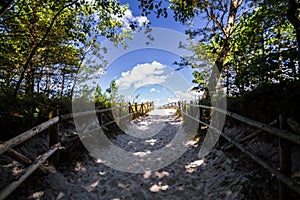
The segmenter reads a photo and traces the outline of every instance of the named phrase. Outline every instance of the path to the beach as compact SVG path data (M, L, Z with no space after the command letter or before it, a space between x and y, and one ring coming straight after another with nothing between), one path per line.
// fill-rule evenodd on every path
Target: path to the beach
M146 199L161 200L172 199L185 200L200 199L245 199L245 195L249 197L249 193L247 193L247 184L251 183L249 177L255 176L255 170L250 170L246 168L241 169L239 159L225 155L222 151L215 149L204 159L199 159L197 156L200 147L191 140L188 144L187 151L174 162L169 165L154 171L146 171L142 173L132 173L119 171L107 166L99 159L91 157L86 151L82 152L73 152L78 154L73 162L68 165L64 164L57 169L53 169L46 177L31 177L16 190L8 199L76 199L80 200L87 199L126 199L130 200L135 199L139 200ZM121 134L112 142L116 145L128 151L135 152L135 155L141 157L165 146L173 139L181 126L182 122L175 114L175 110L164 110L165 114L155 111L151 113L143 119L136 120L132 126L135 131L129 136L126 134ZM135 134L141 134L148 131L152 132L151 137L135 137Z

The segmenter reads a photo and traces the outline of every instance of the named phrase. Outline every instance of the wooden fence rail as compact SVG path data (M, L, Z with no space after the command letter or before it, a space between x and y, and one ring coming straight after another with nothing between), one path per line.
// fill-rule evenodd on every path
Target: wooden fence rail
M178 102L179 108L182 114L196 121L200 124L204 125L210 128L219 134L229 142L236 147L251 158L260 165L268 170L277 177L280 181L280 200L289 199L290 192L289 189L291 189L300 195L300 185L295 182L291 177L291 159L290 144L292 143L300 146L300 141L299 126L293 119L285 120L280 115L279 119L280 120L275 120L269 124L262 123L248 118L219 108L196 104L191 103L187 103L182 101L183 102ZM241 122L242 122L259 129L255 132L245 137L251 137L259 132L263 131L273 135L279 137L280 145L279 144L280 152L280 163L279 170L273 167L267 163L262 159L255 155L250 151L242 145L237 141L234 140L222 132L222 130L219 130L208 123L200 120L204 117L200 116L196 117L189 115L187 105L191 108L204 109L208 109L225 114ZM272 125L279 121L281 124L287 122L293 130L294 132L283 130L283 125L279 128L272 127ZM200 115L204 113L201 110Z
M154 109L154 102L148 102L139 104L135 103L133 104L129 103L128 110L129 108L129 114L131 115L131 119L134 119L140 116L142 116L148 112L152 109Z
M300 135L298 135L292 132L285 130L278 129L261 122L256 121L246 117L236 114L232 112L223 110L215 107L204 106L202 105L198 105L186 103L186 105L203 108L210 109L214 110L221 113L226 114L226 115L238 120L239 121L245 123L249 125L257 128L274 135L285 139L290 141L295 144L300 145Z
M116 122L118 120L131 116L130 120L145 114L154 108L154 102L147 102L145 103L131 105L129 102L129 105L122 105L110 108L106 108L99 110L86 111L78 113L72 113L59 116L59 112L57 112L57 117L51 118L47 121L9 140L4 142L0 142L0 154L5 153L12 158L26 165L30 165L25 169L25 172L16 180L12 182L5 187L0 191L0 200L4 199L10 194L36 170L38 169L44 172L47 170L41 165L53 154L56 156L55 163L58 163L59 156L58 151L61 147L59 140L59 124L61 121L71 119L75 117L88 115L95 114L100 114L118 109L120 112L122 108L128 109L128 114L122 116L117 119L113 120L102 125L102 121L99 120L101 128ZM42 155L38 157L33 161L28 158L24 155L18 152L12 148L20 144L42 132L48 129L50 130L50 137L49 146L51 147L47 152ZM57 125L57 127L54 126Z
M179 108L180 106L180 102L169 102L169 103L162 106L162 108Z
M24 173L20 176L18 180L14 181L9 184L4 188L0 191L0 198L1 200L4 199L10 194L27 179L34 171L38 168L54 153L60 148L60 144L55 144L57 145L52 146L49 151L48 151L44 154L38 157L33 164L32 164L27 168L26 168Z
M25 141L38 134L52 126L57 123L58 123L59 119L59 117L55 117L55 118L49 120L27 131L7 141L0 143L0 154L1 154L11 148Z

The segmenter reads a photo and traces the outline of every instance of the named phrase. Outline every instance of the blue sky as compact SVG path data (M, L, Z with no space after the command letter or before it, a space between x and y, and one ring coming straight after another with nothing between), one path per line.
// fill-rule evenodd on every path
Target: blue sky
M191 55L183 50L178 50L179 41L183 41L187 38L184 34L186 27L175 21L172 16L171 10L167 19L161 18L157 19L155 15L150 15L146 17L151 23L151 27L159 27L165 29L156 29L151 33L155 40L147 45L143 44L148 41L146 36L137 34L132 41L128 41L129 47L126 51L123 47L115 47L107 41L103 41L103 46L107 47L109 54L105 55L109 63L108 67L105 74L101 75L100 82L100 86L104 92L108 88L111 81L115 80L118 86L119 95L123 95L125 100L140 102L145 101L154 101L156 105L161 105L171 101L176 101L180 99L189 98L186 93L188 89L193 86L192 81L193 77L192 74L193 70L188 68L177 71L174 70L179 67L173 64L176 61L180 61L180 56L185 55ZM126 1L122 0L121 3L129 3L129 8L131 12L127 13L127 17L133 18L137 21L142 21L146 19L140 16L141 14L138 8L139 1Z
M156 18L156 14L151 14L147 16L148 18L151 22L151 26L156 27L162 27L167 28L178 31L182 33L184 33L187 27L184 25L180 24L180 23L175 21L173 17L174 16L172 11L170 10L168 10L168 18L162 18L164 17L158 18ZM140 2L137 0L121 0L120 2L123 4L129 4L129 8L134 16L139 16L141 15L141 11L139 10L138 6ZM167 8L166 2L165 2L164 1L163 5L166 5Z

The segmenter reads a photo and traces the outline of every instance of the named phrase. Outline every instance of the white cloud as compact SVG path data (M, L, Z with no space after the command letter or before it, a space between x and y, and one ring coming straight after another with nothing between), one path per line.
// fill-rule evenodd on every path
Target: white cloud
M106 70L102 68L101 67L98 71L99 74L106 74Z
M150 100L142 98L140 102L145 102L143 103L147 102L150 102Z
M181 91L175 91L174 93L176 96L178 100L192 100L193 98L193 96L189 93Z
M169 97L168 99L168 103L175 102L177 102L181 99L176 98L172 97L174 98Z
M113 17L118 20L118 21L123 23L124 25L123 29L130 29L130 22L134 22L138 24L138 26L142 26L149 23L149 21L147 17L145 16L133 16L132 11L128 9L128 11L127 9L122 17L114 16Z
M174 92L178 99L179 100L190 101L190 100L194 101L196 99L202 98L201 97L203 94L203 92L197 92L189 90L185 92L181 91L176 91Z
M155 88L151 88L150 91L151 92L155 92L157 90Z
M131 88L132 86L135 90L136 89L142 86L150 84L159 84L164 83L168 79L168 75L165 72L167 68L166 66L158 62L154 61L151 63L139 64L134 67L130 71L122 72L120 78L116 80L116 83L120 90L126 90Z
M111 16L118 21L123 23L124 25L123 29L130 29L130 22L135 22L140 27L145 25L149 23L149 21L147 17L145 16L133 16L132 11L128 9L127 9L122 17L115 15ZM85 3L91 4L91 5L95 4L96 0L85 0ZM99 15L97 14L95 14L94 17L96 21L99 21ZM126 5L122 5L122 9L125 8Z

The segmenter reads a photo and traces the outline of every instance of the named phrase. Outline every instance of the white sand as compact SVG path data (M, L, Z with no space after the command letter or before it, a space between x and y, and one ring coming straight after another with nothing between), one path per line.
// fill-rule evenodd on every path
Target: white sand
M228 157L222 151L214 149L205 159L199 160L197 157L200 147L196 145L191 141L187 151L178 159L170 165L158 170L152 171L148 171L138 174L119 171L106 166L102 163L103 161L93 158L86 153L80 153L75 161L68 166L61 166L57 170L53 170L46 177L39 177L33 176L12 194L8 199L81 199L138 199L136 200L149 199L161 200L170 199L179 200L184 199L188 200L199 199L242 199L249 198L246 188L250 186L252 182L248 177L254 177L258 171L249 169L241 169L238 158ZM174 136L171 132L176 132L181 124L171 110L167 115L160 115L160 120L169 131L162 131L148 138L143 139L130 137L130 139L125 135L119 135L113 143L125 149L132 150L142 156L142 154L161 148L169 142ZM136 125L142 124L142 128L148 128L143 125L150 124L157 119L152 117L158 115L150 115L141 121L137 121ZM249 165L250 168L254 166Z

